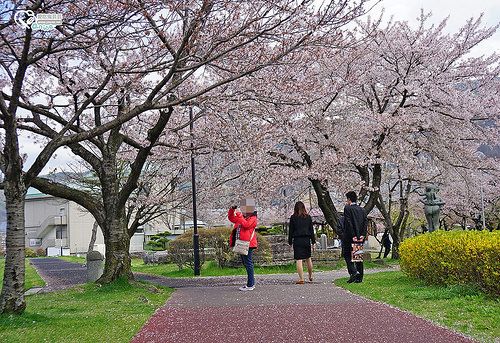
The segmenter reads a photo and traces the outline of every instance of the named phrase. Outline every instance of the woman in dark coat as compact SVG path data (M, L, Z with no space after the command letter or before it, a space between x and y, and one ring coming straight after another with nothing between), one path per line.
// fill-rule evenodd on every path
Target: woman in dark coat
M309 277L310 282L313 280L312 271L313 267L311 257L311 244L314 251L315 247L315 237L311 218L308 214L303 203L299 201L295 205L293 214L290 219L288 240L290 245L293 245L294 254L294 258L296 261L297 269L299 276L299 281L295 282L298 284L303 284L304 282L302 260L306 260Z

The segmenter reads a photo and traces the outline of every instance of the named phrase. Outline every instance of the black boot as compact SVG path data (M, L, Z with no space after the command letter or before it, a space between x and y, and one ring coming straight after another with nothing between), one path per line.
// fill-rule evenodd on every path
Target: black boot
M357 271L355 274L351 275L348 281L347 282L347 283L351 283L356 281L356 279L357 281L360 275Z

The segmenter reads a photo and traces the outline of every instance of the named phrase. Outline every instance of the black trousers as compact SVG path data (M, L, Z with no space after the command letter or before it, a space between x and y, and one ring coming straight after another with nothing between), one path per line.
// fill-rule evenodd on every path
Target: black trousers
M361 274L360 275L359 279L362 280L364 272L363 262L351 262L352 247L352 243L347 243L342 242L342 253L346 262L349 275L353 275L357 273Z
M385 247L384 258L386 258L390 252L390 245L389 247Z

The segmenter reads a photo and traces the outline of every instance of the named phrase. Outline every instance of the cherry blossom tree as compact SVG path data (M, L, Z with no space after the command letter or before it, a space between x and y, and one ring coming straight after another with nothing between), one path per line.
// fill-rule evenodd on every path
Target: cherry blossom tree
M110 282L121 276L132 278L128 251L131 227L127 226L126 202L136 189L144 165L148 159L160 159L163 154L186 155L177 142L180 133L189 123L184 114L183 106L192 104L194 99L201 104L217 97L218 91L233 82L278 63L287 56L298 53L304 47L316 44L331 31L347 23L361 14L364 1L335 1L319 6L312 1L278 1L173 1L167 2L145 1L129 2L126 6L107 2L94 4L95 8L83 7L92 14L71 19L79 26L82 17L92 22L101 15L92 11L102 10L114 18L115 11L126 13L126 17L120 18L114 27L95 26L90 36L93 43L78 50L66 49L63 54L54 55L40 63L34 63L38 79L25 80L24 94L17 105L30 113L18 127L31 133L42 143L53 148L60 145L53 143L58 138L91 167L97 177L101 191L100 198L94 198L85 192L32 174L31 185L44 192L73 200L89 210L95 217L104 234L106 246L105 272L98 282ZM119 179L118 164L129 160L126 177ZM34 165L41 171L43 160L37 160Z
M111 31L126 19L130 12L127 8L118 8L101 12L102 7L99 3L85 2L88 6L82 6L81 2L60 0L47 2L34 1L23 4L16 2L2 5L0 16L3 20L0 26L0 83L1 87L0 100L0 114L1 142L0 167L3 174L2 186L6 197L7 221L7 253L0 304L0 312L22 313L25 309L24 290L24 198L27 190L55 151L65 144L77 142L110 129L115 123L110 123L96 129L92 132L80 132L70 136L70 127L79 120L81 115L102 89L103 83L96 82L95 87L79 106L75 104L73 113L64 124L55 128L56 133L51 141L45 143L42 150L28 170L23 170L24 155L19 147L19 128L34 117L22 110L43 112L50 115L54 113L51 102L33 106L34 99L38 96L37 91L50 81L45 79L36 71L38 66L42 65L52 58L64 59L65 55L72 52L90 49L95 43L94 32L105 27ZM34 14L48 12L68 15L64 23L51 30L34 30L30 25L34 19Z
M493 33L498 27L482 29L480 25L480 19L471 19L454 35L443 34L446 20L436 27L426 25L429 16L422 13L419 26L415 31L406 23L394 23L376 36L368 49L370 58L381 54L380 59L374 61L365 77L357 95L369 110L364 121L375 135L371 137L374 167L383 160L387 167L396 166L407 175L406 191L400 193L400 204L406 207L412 180L427 183L437 183L446 188L454 180L443 180L442 175L450 175L450 171L458 168L469 174L481 168L487 168L498 174L498 169L491 161L478 159L477 151L481 144L492 145L497 144L498 128L483 125L484 121L498 122L498 72L498 56L493 55L485 58L467 58L468 51ZM400 237L397 230L392 230L394 241L393 256L397 257L397 249ZM380 197L377 206L386 219L386 225L392 226L383 208L383 201ZM396 228L405 220L402 210ZM373 189L370 194L381 190ZM378 176L375 172L371 180Z
M247 127L258 127L252 147L258 146L267 154L260 154L257 160L274 168L266 175L280 182L309 179L314 187L318 200L328 222L332 227L336 226L337 212L331 191L342 194L349 189L357 189L361 200L368 212L376 207L382 214L395 240L396 259L399 235L404 226L409 200L417 187L429 182L437 182L445 194L448 183L445 177L454 169L470 174L480 169L487 169L491 175L498 175L498 165L495 161L478 159L477 152L480 145L498 145L498 122L498 71L498 56L468 57L467 53L475 46L492 35L498 27L482 28L480 19L471 19L455 34L445 34L446 20L435 26L428 25L428 16L422 13L419 26L413 29L407 22L389 22L384 29L379 22L360 22L360 33L351 37L343 31L343 40L333 44L321 46L302 58L304 76L296 74L297 65L289 66L284 63L273 68L274 78L254 75L255 82L235 85L227 101L237 103L238 121L247 122ZM398 186L398 199L400 216L393 223L388 204L396 200L382 185L388 184L383 175L392 175L396 169L400 173L390 187ZM468 198L464 191L461 198Z

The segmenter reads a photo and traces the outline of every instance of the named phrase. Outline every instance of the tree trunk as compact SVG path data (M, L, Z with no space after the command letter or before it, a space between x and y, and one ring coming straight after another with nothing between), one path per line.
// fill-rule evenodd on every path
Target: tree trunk
M105 217L109 221L109 225L104 226L104 236L106 249L105 258L105 263L103 275L96 282L103 284L112 282L122 277L124 277L130 280L134 279L131 269L131 261L129 252L130 244L130 237L129 237L126 223L125 216L120 216L121 211L118 211L119 214Z
M398 230L393 225L391 217L385 206L384 202L380 193L379 194L379 199L377 203L377 207L381 213L384 218L385 224L386 224L386 228L390 233L392 237L393 241L392 250L392 259L399 259L399 248L400 238Z
M380 187L382 179L382 168L380 164L375 164L373 167L371 181L371 189L373 189L369 191L364 187L362 187L359 194L358 199L359 205L364 200L367 195L369 196L364 207L368 215L376 205L380 191ZM370 186L370 169L366 166L356 166L361 179L365 184L366 186Z
M397 239L393 237L392 255L392 258L395 259L399 260L400 258L399 252L400 240L398 235L396 235Z
M330 196L328 189L322 184L320 180L314 179L309 179L312 184L318 200L318 204L324 215L325 219L330 226L335 232L337 227L337 223L339 216L334 204Z
M26 191L26 181L23 177L22 170L23 163L19 151L19 145L16 114L24 78L28 65L28 55L30 47L32 30L25 30L26 35L21 57L17 60L18 64L8 108L6 107L4 97L0 95L0 106L3 122L4 135L3 139L5 143L4 149L1 155L1 168L4 175L4 192L6 199L7 229L6 236L6 257L2 290L0 296L0 313L9 313L20 314L24 312L26 305L24 297L25 275L25 247L24 206Z
M6 198L7 229L6 244L6 250L7 254L5 262L5 266L2 289L0 297L0 313L9 313L20 314L24 312L26 305L24 296L25 278L25 246L24 213L24 202L25 196L24 183L20 180L16 180L19 182L6 182L5 194ZM19 173L18 178L22 177Z

